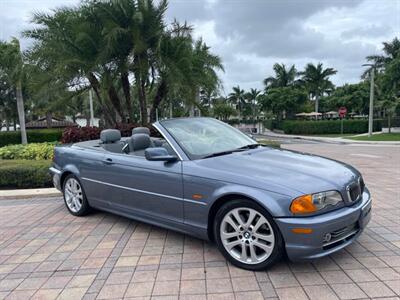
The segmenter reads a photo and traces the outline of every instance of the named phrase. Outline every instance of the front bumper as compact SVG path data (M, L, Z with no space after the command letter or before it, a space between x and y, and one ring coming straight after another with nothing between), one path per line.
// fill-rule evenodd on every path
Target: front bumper
M351 206L346 207L321 215L310 217L304 217L276 218L275 220L283 236L285 242L286 250L289 259L299 261L323 257L339 250L351 244L362 232L370 220L371 214L372 201L369 191L365 188L362 199L358 202ZM312 229L312 233L306 234L299 234L292 231L295 228L308 228Z
M60 185L61 179L61 171L55 168L55 167L51 167L50 166L49 171L53 179L53 183L54 187L61 191L61 183Z

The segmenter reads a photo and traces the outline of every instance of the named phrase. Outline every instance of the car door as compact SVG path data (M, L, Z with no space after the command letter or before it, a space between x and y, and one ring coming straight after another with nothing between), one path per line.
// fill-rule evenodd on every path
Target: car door
M137 215L141 217L148 217L156 220L168 222L183 222L183 190L182 167L181 161L168 162L158 161L148 161L145 157L126 154L106 153L103 160L104 187L105 191L103 197L104 202L110 209L124 213L128 213Z

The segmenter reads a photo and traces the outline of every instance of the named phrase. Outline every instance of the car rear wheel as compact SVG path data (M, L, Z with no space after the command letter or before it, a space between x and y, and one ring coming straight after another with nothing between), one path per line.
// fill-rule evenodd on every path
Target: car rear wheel
M64 181L63 187L63 191L64 201L70 213L75 216L84 216L90 212L90 207L87 200L82 186L78 178L74 175L70 174Z
M254 202L247 200L234 200L227 203L220 208L216 215L214 226L214 234L218 248L227 259L233 264L239 267L253 271L266 269L280 259L283 252L283 240L281 235L271 216L262 208Z

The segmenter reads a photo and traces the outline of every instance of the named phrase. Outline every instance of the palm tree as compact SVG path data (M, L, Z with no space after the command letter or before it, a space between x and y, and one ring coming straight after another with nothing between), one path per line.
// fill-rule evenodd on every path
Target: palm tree
M297 71L294 65L293 64L290 68L286 68L285 64L280 64L276 63L273 67L274 73L275 71L275 76L271 76L264 79L264 83L266 90L270 88L283 87L289 86L295 84L295 79L297 75Z
M304 72L298 72L301 76L301 80L304 84L311 97L315 98L315 112L318 112L319 104L319 100L322 95L326 92L334 88L333 83L329 80L329 76L336 74L338 71L332 68L328 68L324 69L322 63L318 63L316 67L312 62L306 65Z
M234 104L235 104L238 110L238 114L239 122L241 121L241 113L243 105L245 105L246 104L245 91L238 86L232 88L233 92L231 92L228 96L229 101Z
M116 114L122 118L124 114L114 84L114 78L110 68L110 62L107 58L108 49L107 44L102 35L103 28L99 18L95 17L94 7L85 6L80 8L59 8L51 15L40 13L34 14L32 22L40 26L24 32L25 37L32 38L34 42L28 53L29 59L43 72L48 74L48 82L43 80L43 84L63 84L65 89L72 88L86 88L86 81L92 87L99 102L103 104L103 115L108 125L117 123Z
M371 55L366 57L367 61L372 62L378 70L383 68L392 61L397 58L400 57L400 40L396 37L390 42L383 42L383 49L384 55ZM369 73L369 70L365 71Z
M256 113L257 99L261 93L261 91L253 88L251 88L249 92L246 95L248 99L252 105L253 116L254 126L255 126Z
M154 120L156 111L162 101L172 96L187 100L195 105L199 91L216 89L221 85L216 71L223 70L220 58L212 54L208 46L200 40L194 41L191 35L191 28L185 24L181 25L175 22L170 29L164 23L164 17L167 6L166 0L157 1L151 0L114 0L112 1L83 1L78 7L56 9L54 14L35 14L34 21L39 27L25 32L25 36L34 39L33 47L29 51L30 60L44 72L48 73L51 83L64 84L65 89L81 89L93 88L107 123L114 124L118 121L127 122L128 116L131 121L136 116L135 109L140 111L140 118L143 125L148 123L148 104L152 104L150 118Z
M27 144L27 139L25 123L25 117L24 102L22 90L22 83L24 75L25 69L25 65L22 53L21 53L19 40L14 38L8 43L0 42L0 72L5 74L9 82L15 89L15 94L17 102L17 107L20 127L21 135L21 140L22 144Z

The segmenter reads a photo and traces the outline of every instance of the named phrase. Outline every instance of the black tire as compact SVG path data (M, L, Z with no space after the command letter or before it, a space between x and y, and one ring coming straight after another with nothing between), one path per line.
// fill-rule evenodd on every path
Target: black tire
M75 216L84 216L91 212L91 208L87 200L87 198L82 185L80 181L75 175L71 174L69 174L65 179L63 183L63 196L65 205L70 213ZM70 181L71 180L75 180L79 185L81 192L80 194L82 198L81 205L79 209L75 211L72 209L70 207L67 203L67 199L66 192L67 185Z
M219 250L227 260L237 267L253 271L259 271L267 269L281 259L282 256L285 252L283 239L279 229L268 212L260 206L254 202L246 199L239 199L235 200L232 200L226 203L218 210L213 223L213 231L216 243ZM223 219L227 214L237 208L249 208L255 210L263 216L268 222L273 231L274 239L274 245L271 254L263 261L259 263L244 263L235 258L226 250L221 238L220 230Z

